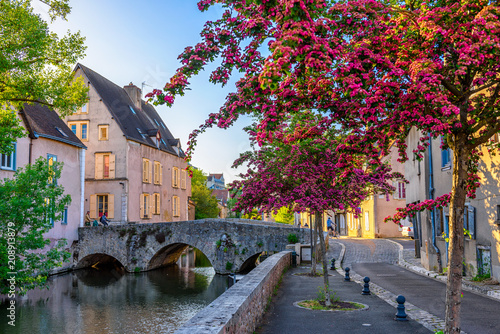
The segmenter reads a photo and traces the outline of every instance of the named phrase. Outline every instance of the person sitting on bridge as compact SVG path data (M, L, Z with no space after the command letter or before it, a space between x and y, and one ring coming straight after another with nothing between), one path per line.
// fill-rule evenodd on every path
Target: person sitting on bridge
M106 213L104 212L101 217L100 219L100 223L102 223L102 225L106 226L110 225L109 224L108 225L109 221L106 216Z

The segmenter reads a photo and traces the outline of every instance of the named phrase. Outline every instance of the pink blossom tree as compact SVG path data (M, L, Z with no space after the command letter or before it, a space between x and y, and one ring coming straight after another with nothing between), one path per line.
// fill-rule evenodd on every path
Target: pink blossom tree
M313 212L315 217L313 242L319 238L324 281L326 304L330 304L329 284L323 221L323 212L327 210L356 210L364 199L375 192L387 193L394 189L385 181L402 175L390 173L389 165L367 163L363 154L358 154L350 150L344 151L341 145L345 139L343 135L331 125L331 120L306 110L301 114L296 115L274 132L274 140L251 152L244 153L235 163L235 167L244 164L249 164L247 173L241 174L242 180L234 182L231 186L242 191L234 210L247 211L257 208L262 212L274 212L283 207L287 207L296 212ZM313 256L312 274L316 275L316 258Z
M188 47L180 57L182 65L162 90L155 90L148 96L157 103L172 104L176 95L182 95L188 85L188 79L203 69L206 64L220 59L221 63L212 73L210 82L225 84L235 70L243 73L234 93L230 94L218 113L211 114L206 123L193 133L188 144L190 151L196 144L196 135L210 126L228 127L243 113L256 118L255 140L262 145L273 141L280 126L290 115L299 114L306 110L315 110L324 114L348 134L339 145L341 150L354 150L357 154L364 152L366 161L375 163L379 153L387 154L390 143L396 141L403 162L406 158L405 136L413 126L425 134L414 152L419 156L425 149L429 137L444 136L444 146L453 150L453 185L449 198L450 214L449 261L445 333L460 333L461 269L464 245L463 215L466 196L472 197L479 184L477 176L478 147L500 130L499 116L500 40L499 6L497 1L477 0L452 1L388 0L329 1L323 0L201 0L198 5L201 11L218 2L226 9L220 20L207 23L201 34L203 40L194 47ZM446 197L425 205L430 207L446 203ZM403 210L396 220L409 212Z

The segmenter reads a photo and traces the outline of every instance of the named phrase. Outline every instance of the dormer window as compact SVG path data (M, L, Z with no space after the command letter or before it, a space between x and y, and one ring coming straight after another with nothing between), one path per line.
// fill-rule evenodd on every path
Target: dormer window
M55 127L57 131L65 137L69 137L68 136L63 130L58 127Z

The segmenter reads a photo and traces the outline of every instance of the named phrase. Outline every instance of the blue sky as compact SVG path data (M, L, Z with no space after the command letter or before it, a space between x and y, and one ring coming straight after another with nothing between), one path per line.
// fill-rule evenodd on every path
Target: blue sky
M118 85L123 86L131 82L140 87L144 80L149 86L145 86L144 94L155 88L161 88L179 66L177 56L188 46L193 45L201 40L199 34L206 20L216 20L222 13L222 7L215 7L206 12L201 13L197 7L197 0L147 0L143 1L129 0L74 0L69 2L73 10L66 21L59 19L51 24L51 30L63 35L68 29L73 32L80 31L86 38L86 57L79 62L104 76ZM203 123L209 113L218 111L228 93L234 90L234 80L225 87L216 86L208 82L211 65L206 71L190 81L192 90L182 97L177 98L173 107L157 106L157 110L175 137L179 137L185 150L189 133ZM192 164L207 173L224 173L225 180L233 180L239 172L230 168L234 160L243 152L250 148L247 136L241 129L251 122L246 118L238 121L231 129L223 130L216 128L210 129L199 137ZM33 5L43 18L50 22L44 5L34 0Z

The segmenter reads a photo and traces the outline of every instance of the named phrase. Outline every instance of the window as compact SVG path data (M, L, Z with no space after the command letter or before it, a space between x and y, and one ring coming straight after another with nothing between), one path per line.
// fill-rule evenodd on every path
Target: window
M47 161L48 163L50 176L49 177L49 183L58 185L57 184L57 180L54 176L55 172L54 166L53 168L55 162L57 162L57 155L47 154Z
M186 189L187 175L187 173L185 169L182 169L181 172L181 189Z
M179 217L180 215L180 198L177 196L173 196L172 205L173 205L172 210L174 218L175 217Z
M61 225L67 225L68 223L68 209L69 208L65 207L63 212L62 215Z
M144 193L140 195L140 218L150 218L150 195L146 193Z
M451 153L449 148L445 149L442 149L441 152L441 166L443 169L447 169L451 167ZM441 142L443 142L443 138L441 136Z
M15 170L15 163L16 149L16 145L14 145L14 149L12 153L8 154L0 154L1 158L1 160L0 169L7 170Z
M99 138L97 138L101 141L104 141L109 139L108 136L109 129L109 125L99 125L98 128Z
M370 231L370 225L369 216L369 212L365 212L365 229L366 231Z
M115 179L115 155L110 153L95 153L95 179Z
M393 186L396 188L394 193L393 195L393 199L405 199L406 197L406 183L403 181L398 181L393 183Z
M177 167L173 167L172 172L172 187L177 188L179 188L179 168Z
M76 110L74 113L79 114L87 114L88 112L88 105L89 103L88 102L84 104L84 105L77 109Z
M153 196L153 214L158 215L161 213L160 200L160 194L158 193L154 193Z
M154 184L159 185L163 184L162 183L162 166L160 162L156 161L154 161Z
M471 235L466 235L471 239L475 239L475 207L466 204L464 207L464 229L468 230L470 234ZM498 212L498 207L497 210Z
M143 158L143 182L146 183L151 183L152 173L152 167L150 163L150 160L148 159Z
M88 131L89 121L79 121L77 122L68 122L68 125L73 133L81 140L84 141L88 141Z
M443 208L436 208L435 211L435 224L437 231L437 235L440 236L441 236L443 232L445 232L444 228L445 218L443 210Z
M90 209L89 207L90 215L91 219L99 219L105 212L108 219L114 219L114 194L94 194L90 196Z

